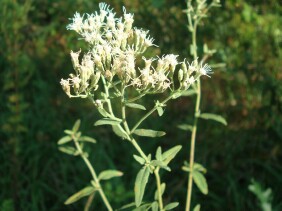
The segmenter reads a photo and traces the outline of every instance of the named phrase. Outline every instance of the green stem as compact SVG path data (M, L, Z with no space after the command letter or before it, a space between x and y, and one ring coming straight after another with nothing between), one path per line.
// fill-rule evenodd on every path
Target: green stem
M195 108L194 119L190 143L191 143L190 151L190 155L189 166L190 170L188 180L187 192L186 205L185 211L190 211L192 193L193 183L193 175L192 175L194 163L195 151L195 145L197 129L198 116L200 108L201 94L201 86L200 77L197 81L197 95ZM191 13L188 12L187 15L189 25L192 30L192 41L193 51L192 53L195 61L197 61L197 48L196 37L198 20L196 19L194 23L192 23L191 17ZM190 7L191 9L191 0L187 0L187 5L188 11Z
M163 206L162 193L161 186L161 182L159 174L159 167L157 167L154 171L155 176L156 178L157 186L158 198L159 208L161 211L163 210Z
M130 133L133 133L145 119L147 119L156 109L157 111L157 107L159 107L155 105L152 109L143 116L135 125L131 130ZM176 92L172 92L166 99L161 102L161 104L165 104L167 102L172 98L175 93Z
M75 145L80 155L84 161L88 168L95 182L98 186L98 190L101 197L104 203L108 210L109 211L113 211L113 210L106 197L102 188L100 184L96 173L93 167L88 159L83 152L75 136L71 137L73 138Z

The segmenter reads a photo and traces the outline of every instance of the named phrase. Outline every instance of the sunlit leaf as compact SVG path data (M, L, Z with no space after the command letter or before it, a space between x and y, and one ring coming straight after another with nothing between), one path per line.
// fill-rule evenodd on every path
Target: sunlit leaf
M169 163L176 155L181 149L182 147L183 146L180 145L176 146L168 150L162 154L162 157L165 164L168 165Z
M177 207L179 204L178 202L171 202L173 203L169 203L169 204L165 206L164 210L171 210Z
M101 119L97 121L96 121L94 125L96 126L103 125L119 125L121 123L121 119L120 121L118 120L107 118L103 118L105 119Z
M181 124L177 126L179 129L186 131L192 131L193 130L193 126L188 124Z
M152 211L158 211L158 203L159 202L155 201L151 204L151 207Z
M86 136L81 136L78 140L78 141L85 142L96 143L96 140L94 138Z
M74 156L78 155L78 151L73 147L69 146L64 146L62 147L57 148L60 150L60 151L70 155L74 155Z
M73 139L69 136L65 136L63 137L59 140L57 144L60 145L62 145L71 141Z
M119 177L123 175L124 174L120 171L114 170L107 170L103 171L99 174L98 179L101 180L108 180L114 177Z
M142 105L134 103L126 103L126 106L132 108L141 109L142 110L146 110L146 108Z
M198 204L194 207L193 211L200 211L201 206L199 205L201 204Z
M164 112L163 108L159 106L158 108L157 106L157 111L159 116L162 116Z
M162 151L161 147L158 147L156 153L156 159L162 161Z
M78 192L74 194L67 199L64 204L69 205L67 204L71 204L79 200L80 199L89 195L96 191L96 189L92 186L88 186L84 188Z
M124 139L126 139L130 140L129 136L128 135L120 125L113 125L112 128L113 128L113 132L118 136Z
M79 118L75 123L72 129L72 130L74 133L77 132L80 126L81 121L80 120Z
M135 181L135 185L134 189L135 195L135 202L137 207L139 207L141 205L145 190L147 182L148 182L149 174L150 176L150 171L148 167L143 167L138 173Z
M161 185L161 195L163 195L164 191L165 191L166 185L167 184L163 183ZM157 201L159 197L158 192L158 190L155 191L154 199Z
M134 159L139 163L142 165L144 165L146 161L146 160L139 156L135 155L133 155Z
M160 137L165 135L166 133L162 131L156 131L148 129L136 129L133 133L139 136L152 137Z
M201 192L206 195L207 193L208 195L208 186L206 180L204 176L201 172L197 171L193 171L192 173L193 179L195 183Z
M203 113L201 114L200 114L199 118L205 119L209 119L222 123L223 125L227 125L227 123L225 119L221 116L216 114L207 113Z

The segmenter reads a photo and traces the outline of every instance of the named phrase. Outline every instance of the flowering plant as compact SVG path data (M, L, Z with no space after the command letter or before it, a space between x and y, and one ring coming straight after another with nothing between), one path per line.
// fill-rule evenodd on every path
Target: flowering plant
M123 16L118 18L109 5L100 2L99 7L100 11L92 14L75 14L67 28L76 32L88 45L88 51L82 54L81 50L70 53L75 72L69 75L68 79L61 79L62 88L70 98L75 97L90 99L103 118L95 122L95 126L106 125L111 125L113 132L123 140L128 141L136 150L138 154L132 156L141 166L136 178L134 190L135 194L135 202L133 206L146 209L159 210L170 210L177 206L178 202L163 204L162 196L165 190L165 183L162 183L159 173L161 169L171 171L168 165L180 150L182 146L176 146L164 152L161 147L157 148L154 159L151 154L144 152L136 140L139 137L159 137L165 135L165 132L139 127L156 110L160 117L164 112L163 108L168 101L188 94L195 90L195 83L203 76L208 76L212 73L210 65L200 62L196 56L192 62L178 61L178 55L171 54L147 58L143 55L147 48L158 47L152 42L154 41L145 30L133 27L134 15L123 9ZM108 170L101 172L98 176L83 150L83 142L96 142L89 137L82 136L78 130L79 124L78 120L72 130L65 130L67 135L60 140L58 144L63 145L73 140L75 147L72 151L68 151L65 146L61 146L61 150L70 154L81 156L91 172L93 179L90 186L88 186L72 196L67 200L66 204L72 203L84 196L91 196L94 192L98 191L108 210L113 210L103 191L100 181L123 175L119 170ZM149 203L143 203L143 198L148 180L150 176L154 174L157 188L154 200ZM130 125L127 120L127 108L134 109L139 109L145 112L144 116L134 124ZM154 95L159 98L151 109L146 112L147 108L138 102L147 95ZM120 110L114 110L113 105L113 100L120 102ZM161 100L160 93L167 97ZM144 65L138 65L138 61L142 61Z

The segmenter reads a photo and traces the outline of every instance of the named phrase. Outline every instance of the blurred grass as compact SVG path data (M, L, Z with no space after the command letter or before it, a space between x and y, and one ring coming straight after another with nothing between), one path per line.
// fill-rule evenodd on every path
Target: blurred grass
M58 151L56 141L62 136L64 128L69 128L77 118L82 119L84 133L98 139L98 144L88 146L91 153L91 160L98 171L108 168L118 169L126 173L123 177L105 184L105 191L116 208L131 201L133 195L132 188L138 167L132 161L129 151L134 151L131 147L117 139L106 127L94 128L92 125L99 115L87 101L67 98L59 84L60 78L67 75L72 69L68 51L83 48L83 42L79 41L74 33L64 29L69 19L76 11L88 13L95 11L99 2L86 0L68 1L1 0L0 15L0 52L1 86L0 121L1 125L0 138L0 210L81 210L84 200L70 206L62 204L68 196L85 186L90 177L89 173L81 160L64 155ZM226 117L229 124L225 127L212 122L201 121L196 146L196 161L204 164L208 170L209 196L202 196L196 189L192 202L202 203L202 210L259 210L254 196L248 190L250 179L254 178L273 190L273 210L281 210L282 168L281 164L282 118L282 48L282 5L277 1L251 1L233 0L223 2L223 8L215 9L199 30L199 47L205 42L210 47L219 51L208 63L225 62L227 68L215 70L211 79L203 79L203 111L218 113ZM120 14L124 4L129 12L135 12L135 25L149 30L159 48L154 50L158 53L177 53L182 58L189 57L190 38L186 26L186 18L182 11L185 7L185 3L180 1L135 0L131 1L114 0L108 1ZM161 142L157 139L141 143L146 152L153 151L160 145L165 148L179 144L183 144L183 149L172 165L175 174L163 174L164 180L169 181L165 201L180 201L184 207L186 180L185 173L180 171L183 160L188 158L189 136L175 127L180 123L191 120L189 114L193 113L194 99L190 97L176 100L167 106L165 115L158 119L146 121L146 126L167 131L167 135ZM94 203L96 209L102 205L98 199ZM138 114L130 115L133 121L138 118ZM154 187L149 192L153 195Z

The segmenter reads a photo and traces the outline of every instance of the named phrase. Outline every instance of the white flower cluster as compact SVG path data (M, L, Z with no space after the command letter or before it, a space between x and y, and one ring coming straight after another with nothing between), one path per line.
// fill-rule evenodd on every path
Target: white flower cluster
M96 90L101 76L105 77L108 81L119 80L126 86L133 86L137 91L154 93L163 92L174 85L173 75L177 72L178 78L179 89L187 89L201 75L208 75L211 71L210 67L206 64L204 66L195 61L187 65L183 62L179 71L176 71L176 66L180 64L177 60L177 55L170 54L160 57L147 59L143 57L145 64L142 68L136 66L135 60L137 56L143 53L149 47L154 46L152 38L148 36L148 31L141 29L133 28L133 14L127 13L125 9L122 17L116 19L115 15L108 5L104 3L99 4L100 11L92 14L81 15L77 12L72 19L72 23L67 26L67 29L76 31L90 46L89 51L82 56L81 63L79 60L80 52L71 52L71 56L75 74L70 74L70 78L61 80L61 84L65 92L70 96L78 96L82 94L86 95ZM70 94L72 86L75 95Z

